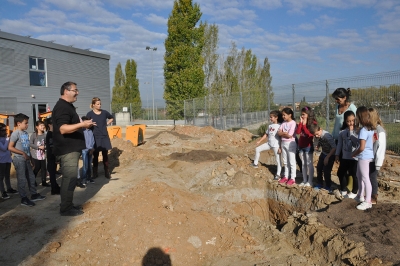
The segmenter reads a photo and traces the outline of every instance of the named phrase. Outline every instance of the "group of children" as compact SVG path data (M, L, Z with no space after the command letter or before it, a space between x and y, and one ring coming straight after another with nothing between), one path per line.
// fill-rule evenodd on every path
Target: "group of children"
M46 119L45 122L39 120L35 122L35 132L29 137L28 129L29 117L21 113L14 116L14 120L15 128L11 136L7 136L7 128L5 124L0 123L0 190L2 199L10 199L9 194L19 194L21 198L21 205L33 207L35 201L44 200L46 197L39 194L36 188L36 176L41 170L41 185L44 187L51 187L51 195L60 195L60 187L56 180L56 176L57 162L56 157L53 153L53 125L51 117ZM85 188L87 183L94 183L91 173L91 165L95 142L92 131L85 128L84 133L85 137L86 149L82 150L82 158L83 162L82 175L78 172L78 178L77 187ZM16 170L17 182L17 191L11 187L10 178L11 162ZM50 184L46 182L47 174L50 176ZM89 120L85 115L81 120ZM28 184L29 194L25 189ZM4 183L8 189L5 190ZM27 195L30 194L30 199Z
M377 202L378 184L377 180L378 172L383 163L386 147L386 133L376 108L358 107L356 113L348 109L344 114L344 119L338 139L336 141L331 134L319 126L311 107L306 106L301 109L300 123L296 123L292 108L285 108L281 111L271 111L270 116L270 123L266 132L256 145L258 145L267 138L267 142L257 147L253 167L257 168L261 151L272 149L276 157L277 171L274 180L278 180L279 184L285 184L289 186L295 185L296 169L296 155L300 156L303 181L298 185L304 187L313 187L318 190L323 188L332 193L331 173L334 163L339 163L337 175L339 179L341 195L358 201L357 209L364 210L371 208ZM314 150L320 150L320 154L316 168L317 174L316 183L314 187L314 169L313 160ZM348 192L348 176L353 177L353 188ZM283 177L281 173L281 159L284 166Z

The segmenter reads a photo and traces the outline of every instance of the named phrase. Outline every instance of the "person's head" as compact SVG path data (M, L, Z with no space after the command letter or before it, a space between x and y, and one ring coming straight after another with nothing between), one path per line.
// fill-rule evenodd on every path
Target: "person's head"
M317 123L312 123L309 127L309 129L308 127L310 133L314 135L315 137L320 138L322 135L323 130L322 129Z
M308 126L315 122L316 121L314 112L311 107L307 106L306 106L301 109L301 116L302 118L307 120L307 121L306 125Z
M372 125L369 112L367 107L363 106L361 106L357 108L356 114L357 122L356 121L357 126L362 127L358 124L361 124L362 126L367 128L369 130L374 129L376 128Z
M283 121L282 115L280 111L278 110L274 110L270 112L270 121L273 123L282 123Z
M79 93L79 91L77 88L77 84L73 82L69 81L62 85L60 90L61 98L71 103L75 102Z
M344 113L344 120L342 125L340 129L343 130L347 128L354 128L355 124L355 115L353 111L349 110Z
M92 101L90 105L90 108L93 109L100 110L101 108L101 102L100 98L96 97L94 97L93 96Z
M377 109L372 107L367 109L370 115L370 120L372 124L374 127L375 129L379 124L382 128L383 127L383 123L380 117Z
M282 109L282 114L283 120L288 122L295 119L294 116L293 110L291 108L287 107L286 107Z
M4 123L0 123L0 137L5 137L7 134L7 127Z
M45 122L45 126L47 131L51 131L53 130L53 126L52 119L51 117L47 118L46 118Z
M15 127L19 130L27 130L27 129L29 125L29 117L27 115L20 113L14 116L14 123Z
M38 119L35 123L35 128L34 130L36 134L39 133L43 133L45 130L45 123L43 121L39 120Z
M349 102L350 102L350 98L351 94L350 88L344 89L346 88L337 88L332 94L332 96L339 105L344 105Z

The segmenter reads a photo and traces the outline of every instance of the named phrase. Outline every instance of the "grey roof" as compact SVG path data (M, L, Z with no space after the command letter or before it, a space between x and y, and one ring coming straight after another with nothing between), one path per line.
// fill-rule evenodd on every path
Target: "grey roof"
M22 36L0 31L0 39L6 39L23 43L54 49L68 52L73 53L89 56L106 59L110 60L110 55L94 52L87 50L72 47L51 42L45 41L40 40L25 36Z

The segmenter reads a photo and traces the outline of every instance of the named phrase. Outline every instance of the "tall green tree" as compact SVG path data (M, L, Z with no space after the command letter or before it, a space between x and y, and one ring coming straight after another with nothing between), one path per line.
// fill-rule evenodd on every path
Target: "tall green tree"
M202 52L202 55L204 59L204 64L203 68L205 76L205 86L209 94L213 93L211 84L215 81L218 68L218 60L219 56L217 53L219 38L218 34L219 30L217 24L211 24L205 23L204 28L204 44Z
M114 85L112 91L112 112L114 113L121 112L124 104L126 102L125 97L125 92L124 94L125 88L125 77L123 72L122 71L121 63L118 63L118 64L115 70Z
M175 0L172 12L168 19L168 36L165 41L165 53L164 76L165 80L164 91L164 98L166 101L166 106L168 117L175 120L183 118L184 114L184 100L205 96L203 62L202 51L204 44L204 31L205 25L201 23L197 25L202 15L199 5L192 3L192 0Z
M142 104L140 95L139 86L139 81L136 77L137 73L137 65L135 61L136 60L131 59L131 60L128 59L125 66L125 73L126 77L125 84L125 102L129 104L131 114L133 119L138 118L141 114L141 108Z

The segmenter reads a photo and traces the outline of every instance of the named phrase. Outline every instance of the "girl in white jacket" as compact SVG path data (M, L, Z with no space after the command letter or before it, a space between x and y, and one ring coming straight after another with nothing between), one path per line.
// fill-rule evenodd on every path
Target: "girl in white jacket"
M370 179L372 187L371 203L376 205L378 194L378 183L377 178L380 169L384 161L386 149L386 133L383 127L383 124L381 120L377 110L374 108L370 108L368 109L370 116L370 120L376 128L374 135L374 141L373 145L374 159L370 163Z

